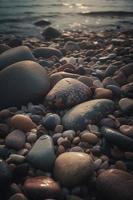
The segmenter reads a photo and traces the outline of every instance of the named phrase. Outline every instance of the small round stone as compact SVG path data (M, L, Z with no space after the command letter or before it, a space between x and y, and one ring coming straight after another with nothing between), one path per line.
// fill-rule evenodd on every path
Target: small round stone
M55 114L51 114L51 112L49 115L49 113L42 119L42 123L46 129L50 130L54 130L57 125L61 124L61 120L59 115Z
M12 163L19 164L24 162L25 158L24 156L16 154L11 154L9 157L9 162Z
M133 137L133 126L129 125L121 125L123 126L119 126L121 127L119 128L121 132L125 135L130 136L128 137Z
M13 131L9 134L8 135L5 140L6 145L11 148L18 150L22 149L23 148L25 143L26 137L24 133L25 132L23 132L20 130L17 129Z
M112 99L112 91L110 89L100 88L96 88L94 95L94 98L97 99L104 99L102 98L108 99Z
M36 128L36 124L33 122L32 121L28 116L20 114L17 114L13 116L10 121L11 121L11 125L16 128L25 131L23 132L27 132L31 130L32 129Z
M88 131L84 131L83 133L82 131L81 140L81 141L86 142L90 144L94 145L98 143L99 139L95 134L91 133Z
M37 139L37 135L36 134L31 132L31 134L30 132L28 136L27 137L27 142L32 143L34 143Z

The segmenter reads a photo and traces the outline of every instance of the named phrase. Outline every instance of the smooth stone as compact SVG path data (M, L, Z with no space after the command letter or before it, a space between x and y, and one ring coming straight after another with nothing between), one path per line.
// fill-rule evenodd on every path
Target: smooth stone
M50 171L52 170L55 159L55 156L53 142L51 137L47 135L44 135L40 137L35 143L32 148L29 152L26 157L27 162L31 164L31 166L32 166L39 169L46 171Z
M105 71L106 76L112 76L115 72L117 70L117 66L113 65L110 65L110 67L109 65Z
M102 126L101 131L106 139L106 140L112 144L117 146L122 149L126 150L133 151L133 139L129 138L129 137L122 134L116 130L110 128L104 127L103 128Z
M9 167L6 162L5 162L1 160L0 161L0 190L3 189L7 188L11 182L12 176L11 169L10 171Z
M127 77L132 74L133 74L133 62L131 63L130 63L120 68L120 72L121 70Z
M4 44L0 44L0 54L1 54L6 51L10 49L10 47L8 45Z
M0 145L0 159L7 159L8 158L10 153L9 149L4 146L6 145Z
M80 47L78 43L71 41L67 41L64 46L64 49L67 51L71 51L80 50Z
M127 136L132 137L133 137L133 126L129 125L121 125L119 129L120 129L120 132Z
M110 118L104 118L100 121L100 125L103 126L113 128L117 128L117 124L116 121Z
M77 185L80 184L86 180L92 175L93 171L93 162L91 156L88 155L88 154L80 152L67 152L58 156L55 162L54 170L54 174L55 178L61 185L69 187L72 187Z
M25 196L21 193L17 193L15 194L8 199L10 200L28 200L26 196Z
M49 130L54 130L56 126L61 124L61 119L59 115L55 114L47 114L46 116L42 118L42 123L45 128Z
M89 87L92 87L93 85L93 79L90 77L85 76L81 76L77 79Z
M46 39L44 40L49 40L60 37L61 36L61 32L60 32L56 29L52 27L49 27L47 28L43 31L42 36Z
M47 198L59 198L60 196L61 190L59 184L56 182L51 178L44 176L37 176L39 177L28 178L24 183L23 188L24 192L28 198L32 199L33 200L43 200Z
M34 23L34 25L42 27L50 25L52 23L50 21L43 19L41 20L40 20Z
M121 89L122 92L125 96L130 97L132 98L133 96L133 82L132 82L130 83L129 83L125 85L122 86Z
M0 55L0 70L4 69L4 68L17 62L26 60L30 60L34 61L35 59L32 53L28 47L24 46L20 46L18 47L12 48L6 51L1 54Z
M88 131L84 131L82 132L81 133L81 141L85 142L89 142L88 143L93 145L97 144L99 140L97 136L95 134L91 133Z
M123 72L118 72L117 74L112 77L112 80L116 82L117 84L121 86L125 84L127 80L127 78Z
M122 93L121 90L121 88L115 85L107 85L106 88L107 89L111 90L112 92L113 97L116 98L120 98Z
M24 162L25 158L24 156L16 154L10 154L9 159L8 158L9 163L20 164Z
M94 94L94 99L102 99L103 98L108 99L112 99L112 91L110 89L100 88L96 88Z
M47 94L46 99L46 100L50 106L56 107L59 108L63 108L72 107L72 106L80 103L84 101L85 101L91 97L91 91L86 85L79 81L75 79L69 78L65 78L61 80L51 89L51 91Z
M61 58L63 56L60 50L50 47L38 47L40 48L36 48L33 52L34 56L38 58L40 57L48 59L49 58L53 56L55 56Z
M7 135L6 139L5 140L5 144L10 148L12 148L18 150L22 149L25 143L26 137L24 133L22 131L18 130L15 130L13 131Z
M96 186L98 193L99 197L100 197L104 200L106 199L111 200L132 200L133 194L133 175L130 174L124 171L116 169L110 169L112 170L107 170L101 173L98 177L96 181Z
M52 74L50 77L51 87L52 87L59 81L64 78L75 78L75 79L79 77L79 75L78 74L74 74L62 71L61 72L57 72Z
M90 123L94 123L94 124L100 120L102 118L106 117L106 115L112 112L113 112L115 106L113 101L105 99L100 99L98 100L93 100L82 103L74 107L67 112L66 113L63 117L62 119L62 123L66 129L83 130L85 129L87 124Z
M25 131L23 132L27 132L31 130L32 129L36 128L37 126L31 119L30 117L22 114L17 114L13 116L10 120L11 125L16 128Z
M32 101L36 101L42 97L46 95L50 88L50 81L48 76L46 73L45 69L37 63L32 61L21 61L9 66L0 72L0 94L2 94L0 100L0 107L4 107L15 106L24 104L28 103ZM7 79L8 81L8 88L7 85Z
M132 113L133 111L133 99L127 98L122 98L119 102L119 106L121 110L125 113Z

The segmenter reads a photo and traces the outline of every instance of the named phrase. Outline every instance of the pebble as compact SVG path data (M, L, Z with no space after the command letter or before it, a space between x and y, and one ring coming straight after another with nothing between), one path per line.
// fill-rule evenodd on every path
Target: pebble
M99 197L103 198L101 199L118 200L124 200L129 199L127 200L132 200L133 192L133 176L130 174L121 170L115 169L111 169L113 170L107 170L101 173L100 174L97 179L96 182L96 189L97 187ZM126 188L128 189L125 189Z
M38 47L40 48L36 48L33 52L33 53L36 58L40 58L39 57L47 59L53 56L55 56L59 58L61 58L63 56L60 50L56 49L57 48L47 47Z
M10 163L19 164L24 162L25 158L24 156L16 154L11 154L8 159L8 163Z
M133 126L129 125L121 125L119 128L121 133L122 133L127 136L132 137L133 137Z
M35 143L29 152L26 157L27 162L31 164L31 166L36 167L34 168L40 169L46 171L50 171L52 170L55 159L55 155L54 148L53 144L52 139L51 137L47 135L44 135L40 137Z
M46 129L50 130L54 130L56 127L56 126L61 124L61 119L59 115L57 114L47 113L47 115L46 116L42 118L42 124Z
M63 117L62 119L62 123L66 129L79 130L83 130L85 129L87 124L90 123L94 123L94 124L102 118L106 116L107 114L111 113L114 109L114 102L110 100L104 99L100 99L98 100L93 100L82 103L74 107L68 111L66 113ZM82 116L81 114L82 111Z
M39 176L37 177L29 178L25 180L23 187L24 192L28 198L29 198L33 200L38 200L36 199L43 200L47 198L49 199L53 198L57 198L60 197L61 190L59 184L56 182L51 178L44 176Z
M56 29L52 27L49 26L49 27L44 30L42 34L42 35L45 39L46 40L51 40L55 38L57 38L61 36L61 32L60 32Z
M133 109L133 99L127 98L122 98L119 102L119 106L121 110L125 113L132 113Z
M6 138L5 139L5 144L9 147L14 149L19 150L23 148L25 144L26 137L24 133L25 132L20 131L22 130L17 130L17 129L8 134Z
M64 108L72 107L73 106L87 100L91 97L91 90L83 83L75 79L69 78L65 78L57 82L57 83L47 95L46 98L46 100L51 107Z
M6 51L1 54L0 55L0 70L4 69L4 68L17 62L26 60L30 60L34 61L35 59L32 53L28 47L26 46L21 46L13 48L12 48Z
M36 101L46 94L49 91L50 87L50 81L45 69L42 66L35 62L28 60L24 61L23 61L15 63L7 67L3 70L1 71L0 76L0 93L4 95L1 96L0 105L1 108L6 108L12 106L20 106L26 104L30 102ZM6 87L7 80L8 78L8 83L10 87ZM11 95L8 94L12 93L11 94Z
M78 50L80 50L80 47L78 43L71 41L67 41L64 46L64 49L67 51L73 51L71 52Z
M23 132L27 132L31 130L32 129L36 128L36 125L28 116L20 114L17 114L13 116L10 121L11 125L16 128L25 131Z
M28 134L27 138L27 142L31 143L32 145L37 139L37 135L36 134L31 132L31 133Z
M54 170L54 174L55 178L61 185L69 187L78 185L79 184L80 184L92 175L93 169L93 163L92 159L88 154L79 152L67 152L58 156L55 162Z
M96 99L100 99L104 98L107 99L112 99L112 91L108 89L102 88L96 88L95 92L94 93L94 98Z
M84 131L82 132L81 133L81 141L86 142L93 145L97 144L99 140L97 136L95 134L91 133L88 131Z

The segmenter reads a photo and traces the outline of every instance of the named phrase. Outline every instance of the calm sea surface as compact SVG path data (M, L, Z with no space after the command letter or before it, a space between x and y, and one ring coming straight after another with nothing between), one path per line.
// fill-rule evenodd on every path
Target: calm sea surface
M39 36L43 29L34 25L35 22L42 19L46 19L50 21L54 27L63 30L71 30L81 29L79 30L85 29L92 30L106 28L115 28L116 26L120 26L124 28L133 28L133 0L0 0L0 34L13 34L27 36Z

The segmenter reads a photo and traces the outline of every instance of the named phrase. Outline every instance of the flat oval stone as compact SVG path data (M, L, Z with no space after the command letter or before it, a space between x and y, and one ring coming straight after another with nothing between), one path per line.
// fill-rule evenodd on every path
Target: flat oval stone
M99 196L104 200L108 199L109 200L132 200L133 196L133 175L130 174L124 171L116 169L112 169L114 170L107 170L101 173L98 177L96 181L96 187L98 191Z
M71 109L63 116L62 123L66 129L83 130L85 129L87 124L90 123L94 123L94 124L100 120L100 119L105 117L108 114L112 112L113 112L115 105L114 107L114 102L110 100L104 99L100 99L98 100L93 100L82 103L76 106Z
M47 135L44 135L40 137L33 146L32 148L27 155L26 159L28 163L30 163L33 167L46 171L52 171L50 170L54 167L53 166L55 160L55 156L53 142L51 137Z
M92 159L88 154L80 152L65 152L67 153L63 153L59 156L57 158L55 162L54 173L54 175L57 181L61 182L59 183L61 184L68 187L75 186L82 183L83 182L90 177L93 171L93 163Z
M133 99L129 98L122 98L119 102L119 106L121 110L125 113L128 113L129 114L133 112Z
M93 145L97 144L99 140L97 136L95 134L91 133L88 131L83 131L81 137L81 141L86 142Z
M13 131L7 135L6 139L5 140L6 145L9 147L17 150L22 149L23 145L24 146L26 138L25 134L21 131L19 130L15 130Z
M59 184L56 182L51 178L43 176L39 176L39 177L28 178L24 183L23 188L24 192L30 199L35 200L43 200L47 198L58 198L60 195L61 190Z
M112 91L110 89L100 88L96 88L94 95L94 98L97 99L102 99L103 98L108 99L112 99Z
M2 94L0 100L0 107L7 107L20 105L25 104L29 102L38 100L39 98L44 96L49 91L50 87L50 82L47 74L46 73L45 69L37 63L32 61L21 61L9 66L0 72L0 94ZM7 80L8 82L8 88L7 85Z
M17 62L26 60L30 60L34 61L35 59L35 58L29 48L25 46L20 46L18 47L12 48L6 51L0 55L0 70L4 69L4 68Z
M126 150L133 151L133 139L129 138L129 137L122 134L116 130L110 128L104 127L103 128L102 126L101 131L108 142L109 142L114 145L118 146L118 147Z
M54 106L58 108L65 108L70 107L77 104L82 102L85 101L91 97L91 90L83 83L75 79L69 78L65 78L61 80L51 89L51 91L47 94L46 99L49 105Z
M33 52L34 56L38 58L39 57L46 58L47 59L53 56L56 56L60 58L63 56L60 50L54 48L48 47L38 47L40 48L36 48Z
M19 114L17 114L13 116L10 121L11 125L16 128L22 130L26 132L30 131L32 129L36 128L37 126L30 118L30 117L25 115Z

